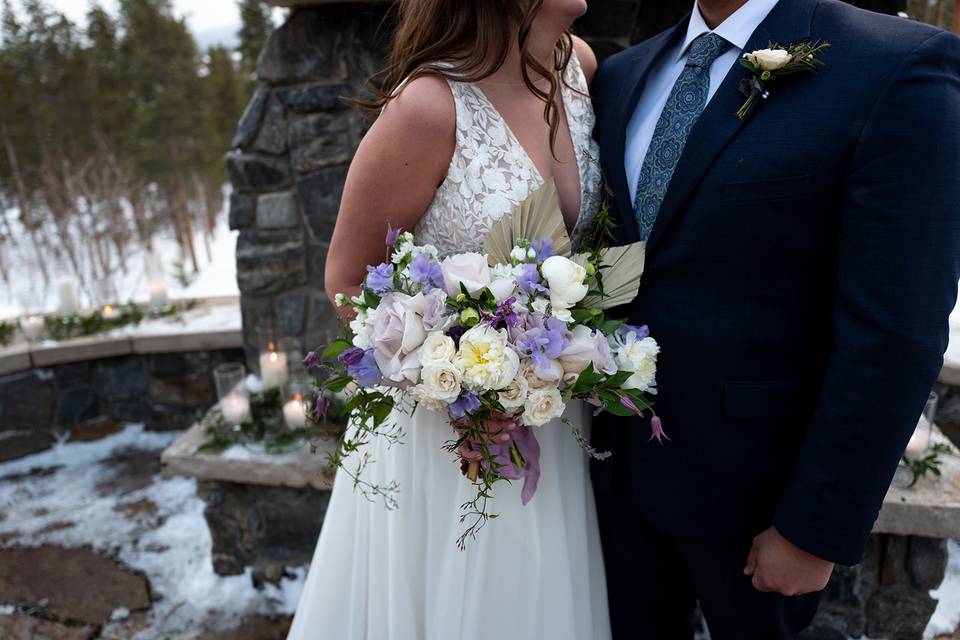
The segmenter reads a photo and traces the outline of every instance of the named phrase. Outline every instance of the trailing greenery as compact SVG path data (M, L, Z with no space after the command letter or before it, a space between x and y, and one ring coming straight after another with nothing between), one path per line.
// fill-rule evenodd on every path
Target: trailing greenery
M102 311L98 310L86 315L72 316L55 315L44 317L44 327L47 338L58 341L93 335L126 326L138 326L146 317L176 317L196 306L196 302L192 300L181 304L171 304L164 309L156 311L147 310L142 306L132 302L125 305L120 305L115 308L116 315L109 317L105 317Z
M941 473L940 466L943 461L940 454L952 454L953 450L949 445L938 443L931 446L929 451L923 458L913 459L904 454L902 458L902 464L912 473L912 479L907 488L913 488L921 478L925 477L929 474L940 477Z
M17 323L6 321L0 321L0 346L5 347L9 346L12 342L18 327Z

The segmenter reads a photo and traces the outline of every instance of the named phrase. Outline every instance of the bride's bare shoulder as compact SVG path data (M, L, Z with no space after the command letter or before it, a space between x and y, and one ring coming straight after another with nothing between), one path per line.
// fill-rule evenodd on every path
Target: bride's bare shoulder
M588 85L590 85L596 72L598 65L596 55L588 43L578 36L572 36L573 46L587 81Z
M452 132L455 128L456 108L449 84L445 79L435 74L428 74L416 78L406 83L400 88L396 97L391 100L378 118L378 122L383 121L416 131L433 132L433 134Z

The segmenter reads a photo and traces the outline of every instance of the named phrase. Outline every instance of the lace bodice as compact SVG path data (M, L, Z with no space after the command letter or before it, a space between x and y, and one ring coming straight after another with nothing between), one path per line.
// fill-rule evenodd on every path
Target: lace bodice
M415 230L418 242L434 244L442 255L468 251L478 251L492 226L543 184L543 178L500 114L479 88L473 84L449 81L456 108L456 144L447 175ZM600 206L601 176L596 143L592 137L595 118L590 98L562 85L562 98L577 161L582 193L579 217L571 237L575 248L582 232L590 227ZM566 84L587 95L587 82L574 52L566 71Z

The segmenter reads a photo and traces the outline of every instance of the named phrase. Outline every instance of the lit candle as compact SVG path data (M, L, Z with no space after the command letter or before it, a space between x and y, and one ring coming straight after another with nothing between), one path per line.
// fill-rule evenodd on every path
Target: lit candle
M148 286L150 305L154 310L163 310L169 305L169 301L167 288L165 280L161 277L158 277L148 280Z
M930 423L925 416L921 416L916 429L910 439L905 452L907 456L912 459L919 459L923 457L928 448L930 440L931 428Z
M249 418L250 412L249 400L246 395L237 392L233 392L221 399L220 404L221 412L225 420L231 424L241 424Z
M56 281L56 287L58 292L59 302L59 310L62 315L72 316L78 314L80 309L76 286L76 282L72 275L66 274L59 277Z
M294 398L286 403L283 408L283 412L285 423L288 428L301 428L305 426L306 422L306 413L302 397L298 392Z
M108 304L103 307L102 312L102 317L105 319L112 319L117 318L119 314L116 308Z
M288 377L288 363L286 354L270 349L260 355L259 359L261 380L264 389L268 389L279 388L286 384Z
M21 320L21 329L25 338L30 341L36 340L42 333L44 326L44 322L42 317L38 315L28 315Z

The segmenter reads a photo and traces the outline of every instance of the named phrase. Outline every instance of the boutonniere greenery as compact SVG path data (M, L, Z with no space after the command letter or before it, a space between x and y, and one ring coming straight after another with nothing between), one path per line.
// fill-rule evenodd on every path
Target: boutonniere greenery
M739 62L751 72L751 76L740 81L739 91L748 99L736 114L740 120L748 115L759 99L767 99L769 95L768 84L777 78L801 72L814 72L825 63L816 56L831 46L826 42L805 40L791 45L780 45L771 43L767 49L757 50L743 55Z

